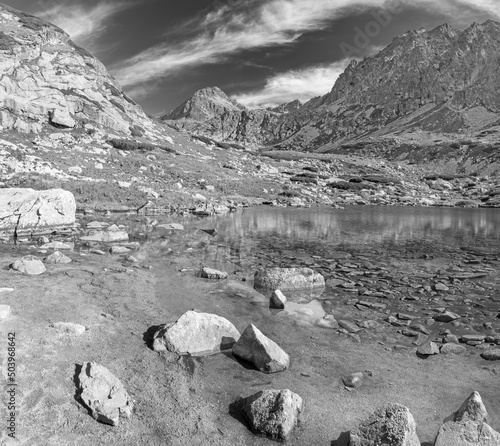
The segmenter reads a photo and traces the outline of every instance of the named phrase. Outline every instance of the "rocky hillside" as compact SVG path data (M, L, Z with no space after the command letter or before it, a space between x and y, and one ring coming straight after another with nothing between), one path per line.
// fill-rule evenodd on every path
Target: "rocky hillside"
M301 106L278 108L272 112L260 110L238 110L236 121L226 108L220 114L191 127L198 132L243 142L247 139L265 145L274 145L282 149L299 148L306 150L326 150L337 147L346 142L381 136L420 131L457 135L478 132L500 123L500 70L500 23L488 21L482 24L474 24L463 31L455 30L446 24L430 31L412 31L394 39L392 43L377 55L360 62L353 61L337 81L330 93L321 98L316 98ZM226 131L230 115L231 131ZM197 121L199 117L191 115L191 119ZM178 119L174 114L170 119Z
M0 74L0 125L5 131L10 129L25 132L39 132L46 126L51 125L60 128L73 128L87 124L91 124L125 133L146 134L155 126L138 105L124 94L116 82L108 73L103 64L86 51L73 43L65 32L52 24L4 5L0 3L0 51L1 55Z
M242 142L251 147L259 146L263 141L270 142L279 142L282 138L291 136L299 129L294 126L293 120L285 124L284 116L289 114L291 110L297 109L297 100L290 104L284 104L283 107L271 110L250 110L230 98L218 87L212 87L198 91L189 99L170 113L159 117L163 121L196 135L207 136L222 141L235 141Z

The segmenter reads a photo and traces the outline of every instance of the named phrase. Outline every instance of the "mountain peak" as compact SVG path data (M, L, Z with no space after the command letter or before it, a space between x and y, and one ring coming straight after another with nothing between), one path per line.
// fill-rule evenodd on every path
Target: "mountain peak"
M201 89L195 92L191 98L187 100L177 108L171 112L161 117L159 119L168 120L191 119L197 121L205 121L222 113L247 111L246 107L230 98L218 87L214 86Z

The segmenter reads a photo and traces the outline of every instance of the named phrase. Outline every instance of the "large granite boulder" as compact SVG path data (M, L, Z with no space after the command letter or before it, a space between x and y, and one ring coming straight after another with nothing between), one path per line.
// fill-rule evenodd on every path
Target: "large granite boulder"
M133 408L133 402L121 382L106 368L98 364L91 362L84 362L81 371L77 377L78 397L83 404L90 410L92 416L98 421L115 426L119 424L120 418L127 418L131 416Z
M37 191L32 189L12 188L0 189L0 234L19 234L48 229L65 228L73 225L75 222L76 202L72 193L61 189L54 189L41 191Z
M111 129L115 131L130 134L133 127L146 134L155 126L140 107L124 93L114 79L109 74L103 64L85 50L76 45L63 30L39 18L29 15L0 3L0 37L2 53L0 72L2 79L0 86L0 126L4 129L11 129L23 132L38 132L47 126L68 129L89 123Z
M261 391L247 398L246 399L242 410L252 429L256 432L267 436L275 440L286 440L298 422L298 417L303 409L303 401L301 397L288 389L283 390L267 390Z
M266 336L258 329L254 325L250 324L245 330L238 341L233 345L232 354L254 365L256 368L265 373L275 373L285 370L289 367L290 359L289 355L277 344Z
M42 261L36 256L28 255L16 260L16 261L11 264L11 268L24 274L31 275L38 275L42 274L46 272L46 268Z
M304 290L316 288L325 287L325 280L323 276L309 268L270 268L256 272L254 278L254 287L258 289L279 290L283 291L292 290Z
M233 345L240 337L240 333L232 323L224 318L213 314L205 313L199 313L195 311L189 311L184 314L173 324L166 324L161 326L156 332L154 336L153 349L156 351L169 351L184 355L187 354L194 356L199 356L216 353L225 350L230 349Z
M492 429L488 424L481 422L467 420L469 421L457 422L447 422L441 427L435 441L434 446L500 446L500 434Z
M389 404L379 409L355 429L350 432L350 446L377 446L381 445L394 446L420 446L421 444L416 433L416 423L408 408L398 404Z
M500 446L500 434L492 429L486 422L488 415L486 408L479 393L475 391L468 397L454 415L454 421L446 422L440 429L435 441L435 446Z

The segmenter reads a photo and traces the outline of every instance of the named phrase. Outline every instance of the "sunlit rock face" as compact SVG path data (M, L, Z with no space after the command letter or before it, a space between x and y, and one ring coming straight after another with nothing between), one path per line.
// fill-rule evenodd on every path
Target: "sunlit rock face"
M337 80L332 79L333 90L324 96L315 98L303 105L292 103L270 110L249 110L230 99L219 89L207 89L197 93L183 105L162 119L176 120L177 125L195 133L223 140L232 140L282 148L307 150L327 149L333 145L356 139L417 130L447 133L461 133L497 124L500 117L500 72L497 68L500 55L500 24L491 20L481 24L475 24L462 31L443 25L433 30L412 31L395 38L392 43L376 55L359 62L353 61Z
M132 127L137 126L147 133L148 129L152 129L153 124L140 107L124 94L116 82L109 74L103 64L85 50L74 44L66 33L57 27L43 20L0 4L0 124L3 130L14 130L22 132L38 132L48 125L60 128L74 128L88 123L104 127L119 132L130 133Z
M174 122L176 127L184 129L194 134L211 137L220 141L234 141L243 143L251 147L259 146L263 141L280 141L284 134L290 136L297 130L292 123L287 130L283 125L284 111L280 109L270 110L251 110L230 98L221 90L217 87L210 87L196 92L193 96L171 112L160 117L161 120Z

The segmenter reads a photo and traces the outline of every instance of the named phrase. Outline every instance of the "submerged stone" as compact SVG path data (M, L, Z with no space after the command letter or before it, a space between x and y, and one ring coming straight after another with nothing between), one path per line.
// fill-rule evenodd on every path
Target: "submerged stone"
M269 268L255 273L254 281L254 285L257 289L261 288L284 291L291 290L302 290L321 287L325 287L325 280L323 276L309 268Z

